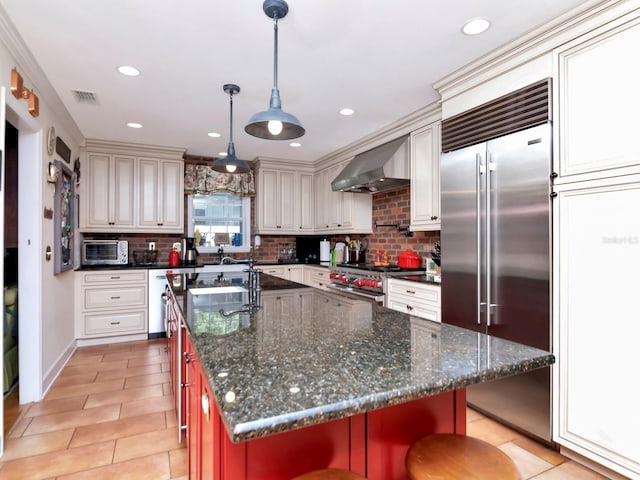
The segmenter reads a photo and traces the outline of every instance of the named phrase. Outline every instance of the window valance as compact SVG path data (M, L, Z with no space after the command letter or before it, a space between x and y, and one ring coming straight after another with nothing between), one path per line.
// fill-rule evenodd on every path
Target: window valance
M245 174L227 174L214 171L211 167L205 165L189 164L185 164L184 187L185 194L229 193L240 196L255 196L255 183L253 171Z

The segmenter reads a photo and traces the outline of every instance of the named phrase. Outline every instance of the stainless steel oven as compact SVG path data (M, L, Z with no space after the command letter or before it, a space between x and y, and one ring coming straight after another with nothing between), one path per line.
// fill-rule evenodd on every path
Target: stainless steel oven
M395 266L380 266L364 264L340 264L330 268L330 288L337 291L342 291L370 298L380 303L384 303L386 288L386 278L393 276L420 274L424 273L424 269L406 269Z

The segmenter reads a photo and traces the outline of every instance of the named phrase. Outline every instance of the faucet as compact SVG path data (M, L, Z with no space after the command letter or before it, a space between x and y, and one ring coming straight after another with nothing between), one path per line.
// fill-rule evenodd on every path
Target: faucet
M248 264L250 269L253 270L255 262L255 260L252 255L247 259L237 259L233 257L227 256L221 256L220 263L221 265L227 263L244 264ZM220 250L218 253L220 254Z
M233 263L245 263L245 261L236 259L233 257L227 256L223 256L225 257L221 257L220 264Z

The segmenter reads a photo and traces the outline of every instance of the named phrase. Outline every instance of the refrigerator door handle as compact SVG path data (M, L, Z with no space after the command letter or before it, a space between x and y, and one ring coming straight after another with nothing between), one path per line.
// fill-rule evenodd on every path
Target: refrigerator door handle
M476 280L477 294L476 296L478 304L477 313L477 324L481 325L482 315L487 302L482 302L481 294L482 290L481 287L482 283L481 268L482 243L481 232L481 201L481 189L482 175L486 173L486 169L482 162L482 155L479 153L476 154L476 237Z
M486 220L485 237L484 241L486 265L485 272L485 280L486 304L490 306L486 310L486 323L487 327L491 326L491 315L492 311L491 306L492 291L491 287L492 267L491 242L492 234L492 220L491 185L491 172L495 171L496 167L495 162L491 162L491 158L490 153L487 153L486 165L486 183L485 196L486 206L485 210Z

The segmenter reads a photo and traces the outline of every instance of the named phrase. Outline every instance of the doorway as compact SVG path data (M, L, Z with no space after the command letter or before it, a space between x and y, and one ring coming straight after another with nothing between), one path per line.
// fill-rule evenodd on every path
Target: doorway
M18 389L19 371L18 339L19 331L18 286L18 159L18 129L6 120L5 125L5 142L4 146L5 156L4 198L5 202L4 217L4 295L3 368L3 396L7 407L18 405L19 393ZM5 409L5 430L9 429L15 421L16 409L11 407Z
M4 144L5 158L4 199L5 203L4 216L4 320L5 328L3 342L3 353L4 357L3 372L3 392L5 396L11 389L15 388L18 382L18 258L18 129L7 121L5 125L5 139Z

